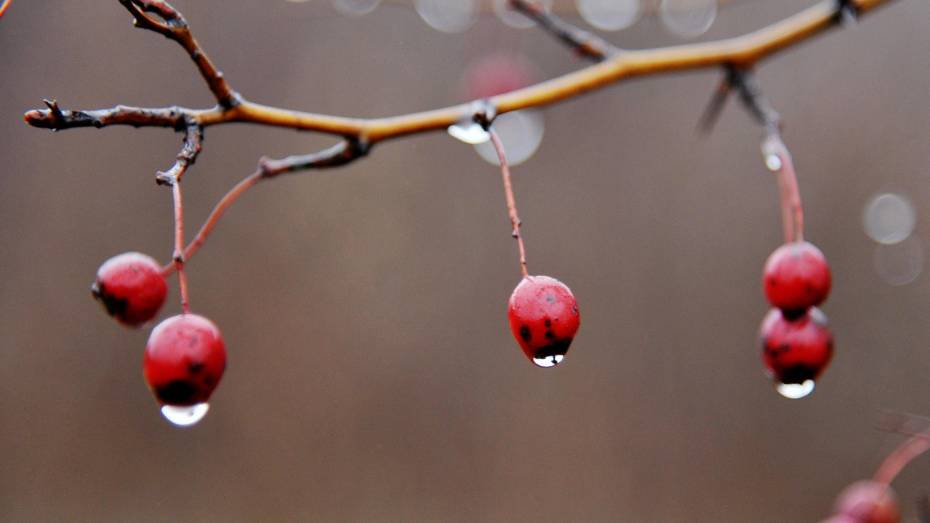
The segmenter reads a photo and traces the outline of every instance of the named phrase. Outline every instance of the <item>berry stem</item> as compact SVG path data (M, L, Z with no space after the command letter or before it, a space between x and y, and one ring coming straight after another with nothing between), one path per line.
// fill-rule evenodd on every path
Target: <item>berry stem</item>
M873 477L874 481L888 486L900 472L914 459L930 449L930 428L921 432L914 434L907 440L900 445L891 453L886 457L877 470Z
M528 273L525 247L521 232L521 227L522 223L518 214L512 187L510 172L505 153L504 147L497 133L492 127L488 129L490 138L498 157L501 167L501 171L505 195L509 216L512 226L512 237L517 241L520 259L520 267L523 277L528 277Z
M187 279L184 270L185 259L184 252L183 202L180 184L180 180L175 179L172 184L172 190L174 207L175 225L175 245L173 257L175 270L178 272L182 312L186 314L190 313L189 297Z
M183 249L183 256L185 261L189 260L199 249L213 230L226 210L247 190L262 180L264 176L260 170L245 178L233 187L230 191L226 193L213 209L196 235L188 245ZM176 263L173 262L163 267L162 272L166 277L176 270Z
M763 155L766 166L776 174L779 187L784 235L786 244L795 241L800 242L804 240L803 230L804 226L803 209L796 174L791 155L776 129L770 129L767 134L762 146Z

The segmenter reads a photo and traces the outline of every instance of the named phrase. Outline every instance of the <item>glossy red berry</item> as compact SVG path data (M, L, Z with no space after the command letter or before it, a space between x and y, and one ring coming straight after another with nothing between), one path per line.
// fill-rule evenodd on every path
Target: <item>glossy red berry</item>
M561 363L579 327L580 317L577 303L570 289L560 281L547 276L526 276L515 288L509 300L508 314L511 330L525 354L539 367L551 367Z
M762 357L768 373L779 385L778 391L787 397L796 398L803 397L811 392L815 381L824 370L831 360L833 351L833 336L827 325L827 318L818 308L812 308L798 318L788 319L781 310L772 308L762 322L760 330L760 339L762 347Z
M845 516L858 523L898 523L902 520L896 496L891 488L884 484L873 481L863 480L848 486L838 497L834 508L836 515Z
M773 306L783 309L791 315L798 315L808 308L822 303L829 293L831 285L831 273L823 253L815 246L808 242L791 242L781 246L770 255L764 267L763 284L766 297Z
M194 314L181 314L164 320L153 329L145 348L143 370L145 380L160 403L173 406L190 406L206 402L222 378L226 364L225 346L219 330L215 324L202 316Z
M95 281L91 287L94 297L100 301L108 313L123 324L136 327L154 318L165 301L167 293L167 285L160 266L152 257L136 252L130 252L115 256L106 261L98 270Z

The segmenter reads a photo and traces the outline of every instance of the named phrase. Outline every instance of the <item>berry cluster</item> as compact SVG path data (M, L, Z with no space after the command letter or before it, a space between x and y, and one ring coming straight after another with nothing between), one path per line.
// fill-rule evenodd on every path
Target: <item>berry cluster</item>
M833 352L833 337L824 314L817 306L824 302L831 288L831 273L823 253L814 245L803 240L803 216L796 179L790 156L777 135L773 135L766 144L775 158L770 163L774 165L780 182L786 242L771 254L765 264L763 272L763 285L765 296L773 308L767 313L760 327L760 337L763 361L768 374L776 383L776 389L783 396L794 399L805 397L813 391L815 381L830 362Z
M199 315L185 312L162 321L152 331L145 348L143 364L143 376L162 408L163 415L175 424L184 425L195 423L206 414L206 403L222 377L226 363L225 346L219 330L211 321ZM153 258L140 253L130 252L110 258L99 268L92 290L94 297L99 300L107 312L122 324L132 327L139 327L153 319L164 304L167 295L166 272Z
M175 270L178 276L181 298L182 313L164 320L153 329L146 344L143 360L143 376L161 407L162 414L175 425L184 426L195 424L206 415L209 407L207 402L222 378L226 365L225 345L217 325L204 317L190 312L184 264L183 231L183 214L179 177L170 179L175 207L175 253L173 264L162 267L150 256L134 252L120 254L103 263L91 288L94 297L101 302L107 313L126 326L139 327L155 318L165 301L167 293L166 276Z

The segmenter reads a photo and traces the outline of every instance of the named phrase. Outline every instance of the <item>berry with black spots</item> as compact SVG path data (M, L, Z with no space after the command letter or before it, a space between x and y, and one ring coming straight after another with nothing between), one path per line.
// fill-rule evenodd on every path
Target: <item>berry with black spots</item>
M768 313L762 323L760 330L760 340L762 348L762 356L767 373L776 381L778 393L793 399L801 398L812 392L815 380L820 376L830 362L833 352L833 336L827 324L827 317L818 308L811 308L799 317L789 318L779 309L773 308Z
M804 241L786 243L774 251L765 263L763 278L764 292L770 304L783 310L790 316L799 316L810 307L819 305L826 299L831 287L831 273L823 253L811 243Z
M144 352L143 373L146 381L159 403L172 406L191 406L207 402L223 375L226 365L225 345L218 327L204 316L188 313L170 317L156 326L151 333Z
M152 257L136 252L128 252L113 257L104 262L98 270L95 281L91 288L94 297L101 302L107 312L122 324L137 327L155 317L166 299L167 293L167 285L160 265Z
M561 363L580 325L580 316L577 303L571 291L565 284L554 278L541 276L525 276L514 290L509 300L508 315L512 333L529 359L541 367L552 367Z

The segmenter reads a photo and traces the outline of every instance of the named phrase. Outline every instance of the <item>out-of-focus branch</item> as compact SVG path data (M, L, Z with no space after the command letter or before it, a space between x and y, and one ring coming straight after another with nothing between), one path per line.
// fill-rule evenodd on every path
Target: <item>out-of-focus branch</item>
M566 44L579 54L598 62L617 54L622 51L605 40L572 25L546 10L540 3L530 0L510 0L510 5L516 10L535 21L542 28Z

